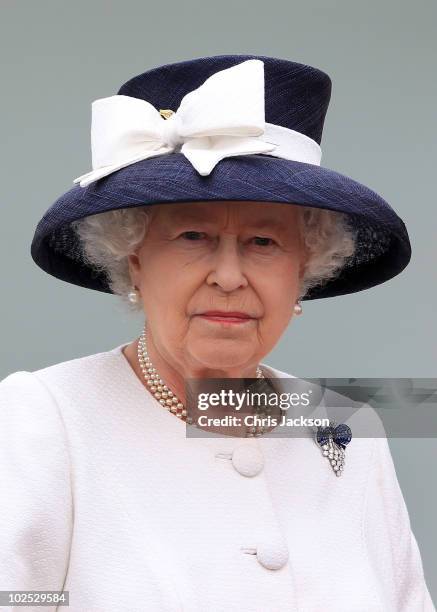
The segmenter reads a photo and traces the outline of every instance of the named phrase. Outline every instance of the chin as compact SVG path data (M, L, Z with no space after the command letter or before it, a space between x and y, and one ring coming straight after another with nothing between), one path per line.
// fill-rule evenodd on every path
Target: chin
M230 347L228 341L228 346L221 347L220 344L223 344L219 341L214 341L208 347L202 342L203 346L192 346L190 351L192 358L206 368L215 369L226 369L238 367L245 367L247 363L253 360L254 356L253 351L242 350L237 348L233 342L234 348Z

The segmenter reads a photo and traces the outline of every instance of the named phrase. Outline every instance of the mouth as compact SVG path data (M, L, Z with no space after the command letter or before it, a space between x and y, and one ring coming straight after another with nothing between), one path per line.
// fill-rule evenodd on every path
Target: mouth
M238 325L247 324L251 322L256 320L256 318L249 315L249 314L241 312L210 311L198 314L194 316L201 317L201 319L216 323Z

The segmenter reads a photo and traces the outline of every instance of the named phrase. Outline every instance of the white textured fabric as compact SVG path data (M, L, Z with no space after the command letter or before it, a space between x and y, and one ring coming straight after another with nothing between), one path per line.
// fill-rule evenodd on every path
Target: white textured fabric
M166 410L146 391L119 347L31 372L15 371L0 382L0 590L69 590L70 612L112 611L180 612L435 612L423 575L421 558L385 438L353 439L348 446L345 473L337 478L312 438L186 438L185 424ZM254 456L258 467L261 453L263 467L246 476L248 456ZM241 453L233 451L244 445L251 449L239 470ZM273 377L291 376L263 365Z
M181 145L180 150L201 176L209 175L218 162L227 157L246 154L266 154L281 158L319 165L321 160L321 150L318 143L300 132L270 123L265 120L264 61L252 59L212 74L201 86L185 95L178 108L169 118L164 120L158 109L145 100L123 95L116 95L96 100L92 103L91 145L93 170L73 180L83 187L115 171L139 161L175 151Z

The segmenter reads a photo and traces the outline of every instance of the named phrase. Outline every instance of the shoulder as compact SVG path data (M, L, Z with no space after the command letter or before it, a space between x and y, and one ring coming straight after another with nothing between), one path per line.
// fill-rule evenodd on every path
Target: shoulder
M79 419L80 423L87 424L89 415L94 415L97 404L105 402L105 390L109 388L111 379L116 379L119 362L114 349L107 351L93 354L61 362L33 371L17 371L10 374L0 381L0 447L10 458L15 457L16 464L29 462L34 463L37 457L39 466L48 468L49 464L57 465L59 470L66 471L69 463L68 451L73 424L71 417ZM87 418L81 419L85 412Z
M40 417L42 412L47 412L54 405L49 393L32 372L26 371L16 371L0 381L0 417L4 426L5 419L11 418L20 419L25 424L31 416L36 417Z
M39 455L47 451L47 445L60 447L63 445L64 429L56 402L48 390L31 371L17 371L4 378L0 383L0 433L1 447L26 455Z
M59 470L66 470L69 462L68 451L72 429L72 417L76 417L86 426L98 403L106 406L107 398L106 390L113 384L118 385L117 375L122 382L123 373L120 369L120 353L117 348L61 362L33 371L15 371L0 381L0 458L5 466L5 455L15 458L16 465L20 462L34 464L37 458L40 466L57 465ZM86 417L82 419L84 412Z
M49 412L54 412L64 401L75 398L81 393L85 394L96 385L103 386L106 381L110 380L119 363L117 359L117 351L119 347L110 350L84 356L56 363L49 366L32 371L17 371L10 374L0 381L0 408L3 420L6 414L15 414L14 419L30 417L35 420L44 413L47 417Z

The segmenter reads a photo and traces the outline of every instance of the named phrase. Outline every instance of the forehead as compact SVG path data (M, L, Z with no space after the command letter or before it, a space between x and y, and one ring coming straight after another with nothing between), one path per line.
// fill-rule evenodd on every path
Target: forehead
M243 201L216 201L212 202L179 203L158 206L156 212L158 217L165 217L166 221L176 223L188 221L197 221L221 224L229 222L241 223L247 226L265 227L270 226L280 228L289 223L297 214L297 206L283 203L278 203Z

